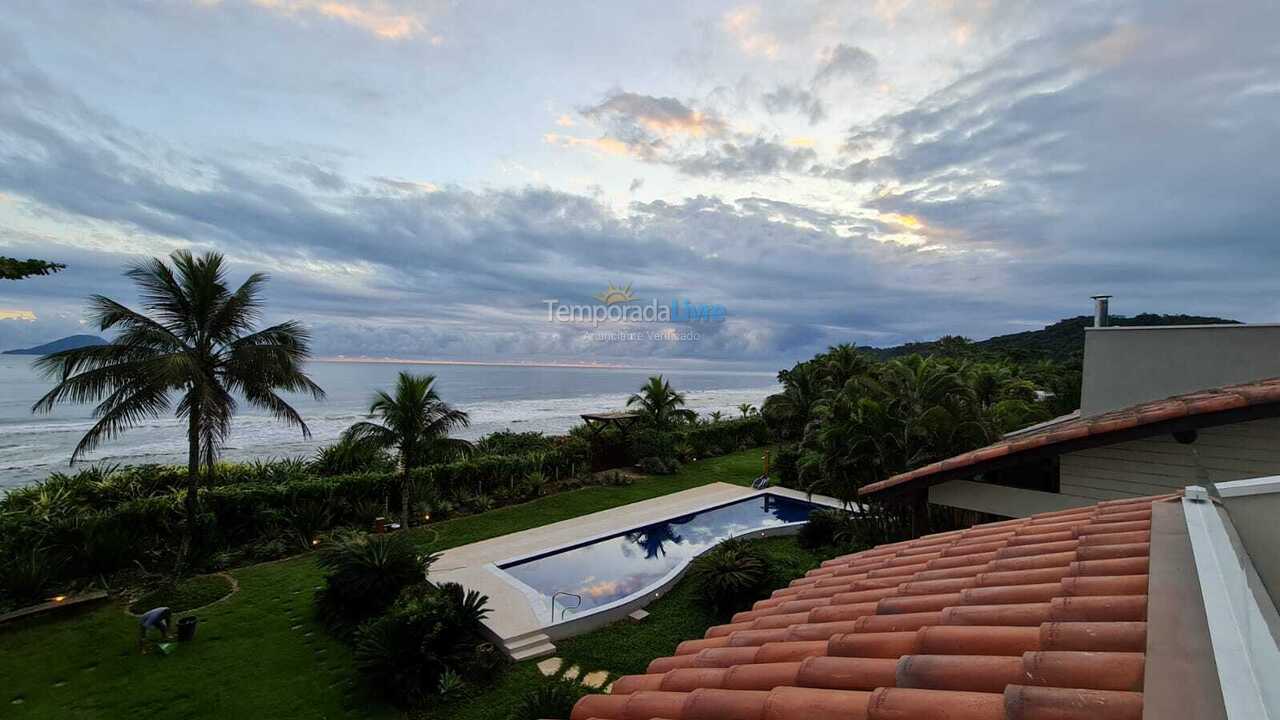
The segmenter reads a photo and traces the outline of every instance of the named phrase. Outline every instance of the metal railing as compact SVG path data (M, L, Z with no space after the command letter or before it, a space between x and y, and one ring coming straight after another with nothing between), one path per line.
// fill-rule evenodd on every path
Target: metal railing
M560 620L563 620L565 615L569 609L576 609L581 606L582 599L580 595L563 591L556 591L551 598L551 620L554 624L556 620L555 614L557 598L563 596L567 598L574 598L577 602L573 605L562 604Z

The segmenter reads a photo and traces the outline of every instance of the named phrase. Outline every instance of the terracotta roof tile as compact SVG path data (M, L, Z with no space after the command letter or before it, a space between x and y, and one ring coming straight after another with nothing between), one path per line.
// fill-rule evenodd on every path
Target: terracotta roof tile
M617 679L610 694L587 696L574 708L573 720L713 720L888 720L1138 720L1141 716L1145 655L1151 503L1169 496L1112 502L883 546L835 559L698 639L682 642L672 656L651 661L646 674Z
M1249 408L1272 406L1280 413L1280 378L1271 378L1254 382L1200 391L1148 402L1096 415L1076 417L1007 438L986 447L965 453L867 485L860 490L861 496L870 496L890 490L902 490L907 486L919 483L945 480L957 473L972 474L982 472L987 464L1005 460L1009 457L1062 443L1064 452L1071 449L1069 443L1087 440L1106 441L1106 436L1147 426L1152 434L1160 431L1159 424L1186 420L1199 424L1213 424L1215 415Z

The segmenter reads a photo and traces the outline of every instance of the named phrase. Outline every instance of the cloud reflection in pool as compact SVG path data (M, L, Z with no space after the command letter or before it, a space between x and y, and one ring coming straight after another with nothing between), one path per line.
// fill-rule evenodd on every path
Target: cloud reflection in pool
M553 593L563 591L582 596L582 604L576 611L581 613L631 595L656 582L694 557L728 537L750 531L805 521L816 505L787 497L766 493L739 501L626 531L618 534L502 566L503 570L546 597L548 604Z

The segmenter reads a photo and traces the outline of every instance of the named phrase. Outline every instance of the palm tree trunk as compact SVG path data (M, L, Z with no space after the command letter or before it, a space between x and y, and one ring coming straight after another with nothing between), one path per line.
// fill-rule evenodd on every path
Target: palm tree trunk
M189 416L189 428L188 432L189 452L187 487L185 499L185 505L188 526L193 528L196 519L200 464L200 419L198 407L193 406Z
M403 473L402 490L402 529L409 529L410 491L410 475L408 467L406 463Z
M408 530L408 454L407 453L401 455L401 470L404 476L401 480L401 529Z

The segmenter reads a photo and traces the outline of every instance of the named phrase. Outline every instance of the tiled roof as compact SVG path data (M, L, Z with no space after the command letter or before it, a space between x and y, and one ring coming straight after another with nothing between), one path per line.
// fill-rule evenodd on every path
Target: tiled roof
M1152 504L1175 495L1104 502L1095 506L982 525L875 548L829 561L699 639L681 642L674 656L652 660L645 674L619 678L609 694L587 696L576 705L571 720L850 720L1138 720L1142 714Z
M931 484L962 475L972 475L1022 454L1049 449L1059 452L1069 452L1083 447L1127 440L1145 430L1147 435L1165 431L1167 426L1180 422L1192 427L1212 424L1216 421L1236 421L1234 415L1266 407L1280 414L1280 377L1248 383L1204 390L1140 404L1100 414L1067 419L1062 422L1050 423L1036 430L1014 434L994 444L907 472L861 488L859 494L864 497L890 491L900 491L916 485Z

